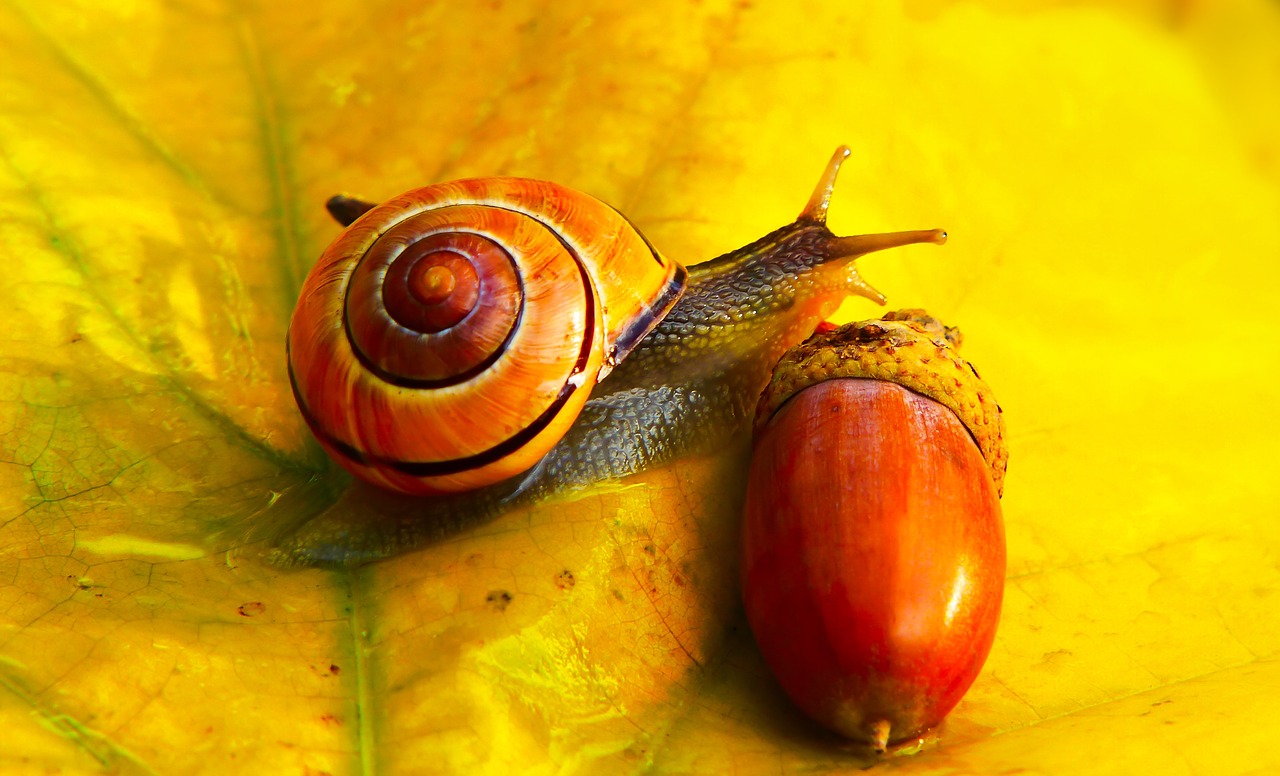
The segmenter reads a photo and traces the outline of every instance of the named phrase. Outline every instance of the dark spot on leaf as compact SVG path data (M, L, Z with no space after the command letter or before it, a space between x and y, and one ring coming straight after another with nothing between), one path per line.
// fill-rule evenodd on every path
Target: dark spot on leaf
M490 592L486 598L486 602L497 612L503 612L514 598L509 592L502 590Z
M556 576L555 581L556 586L563 590L568 590L573 588L576 584L576 580L571 570L565 569Z
M616 587L612 592L613 596L619 601L625 601L625 598L621 590Z
M343 723L341 718L331 713L326 713L320 717L320 720L327 725L342 725Z
M652 556L656 554L656 548L652 543L648 543L642 548L645 553Z
M340 674L340 667L334 663L329 666L329 672L335 676Z
M256 602L248 602L243 604L238 607L238 612L241 616L250 617L256 616L265 612L266 608L265 603L254 601Z
M83 334L77 333L71 337L68 344L75 344L81 342L83 339Z
M484 556L480 553L473 553L464 560L469 567L477 567L482 560Z

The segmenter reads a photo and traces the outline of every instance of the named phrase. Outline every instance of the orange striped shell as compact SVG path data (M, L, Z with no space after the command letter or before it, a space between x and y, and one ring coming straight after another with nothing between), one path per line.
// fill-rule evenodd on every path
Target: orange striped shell
M685 268L661 256L618 212L594 198L553 183L515 178L465 179L413 190L370 210L347 228L327 249L307 277L291 321L288 338L290 374L299 407L322 447L350 472L376 485L414 494L459 492L490 485L529 469L552 447L579 413L591 389L666 314L684 290Z

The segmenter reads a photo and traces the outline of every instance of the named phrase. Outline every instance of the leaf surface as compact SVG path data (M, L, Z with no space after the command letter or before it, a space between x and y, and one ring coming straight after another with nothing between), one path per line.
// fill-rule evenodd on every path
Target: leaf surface
M0 307L0 722L0 770L20 773L837 772L866 763L797 716L763 666L737 604L736 555L742 445L452 532L427 547L358 569L287 569L269 563L270 541L324 514L385 516L405 504L352 486L312 443L291 399L283 345L289 314L308 266L337 232L320 205L339 190L381 199L425 183L473 175L520 175L560 181L615 203L667 254L692 263L751 241L797 214L832 147L852 145L830 215L836 233L946 226L951 243L864 258L860 271L898 307L923 306L966 332L966 352L999 394L1011 431L1012 458L1004 503L1010 562L1001 630L985 671L932 746L882 766L910 772L1267 772L1280 766L1270 742L1280 711L1280 521L1275 459L1277 344L1275 261L1280 252L1280 13L1269 3L952 3L782 4L657 2L624 13L608 3L352 4L322 0L303 9L197 0L181 3L7 3L0 7ZM841 309L844 320L880 314L858 299Z

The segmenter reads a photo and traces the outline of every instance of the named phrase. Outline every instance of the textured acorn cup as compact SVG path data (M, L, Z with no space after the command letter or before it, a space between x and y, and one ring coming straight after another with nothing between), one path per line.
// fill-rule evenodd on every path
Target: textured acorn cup
M785 691L802 710L829 729L879 750L916 739L943 720L975 680L992 646L1001 607L1005 567L1005 545L999 500L1007 458L1001 413L988 387L956 352L960 334L916 309L817 333L782 357L759 403L744 523L742 583L745 608L760 650Z

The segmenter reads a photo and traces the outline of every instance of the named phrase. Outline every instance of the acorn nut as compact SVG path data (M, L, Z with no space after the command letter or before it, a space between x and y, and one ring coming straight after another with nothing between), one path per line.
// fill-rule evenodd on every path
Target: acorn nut
M1000 502L1007 459L1001 408L971 365L956 353L960 335L920 310L904 310L873 320L819 331L783 356L759 402L743 532L742 588L747 615L761 652L787 694L808 715L830 729L879 751L920 738L944 719L976 679L993 643L1001 606L1007 557Z

